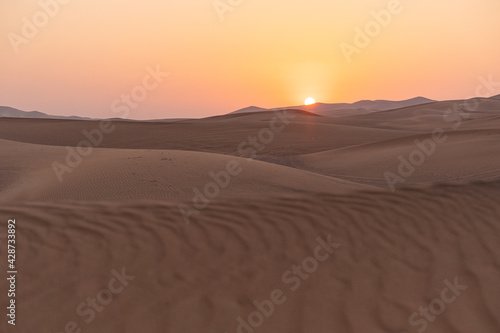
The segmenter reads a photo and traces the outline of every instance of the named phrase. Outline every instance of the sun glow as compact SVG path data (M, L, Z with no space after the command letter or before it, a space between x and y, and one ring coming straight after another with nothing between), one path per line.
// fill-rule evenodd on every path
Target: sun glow
M315 99L311 97L307 97L309 98L306 98L305 103L305 105L311 105L316 103Z

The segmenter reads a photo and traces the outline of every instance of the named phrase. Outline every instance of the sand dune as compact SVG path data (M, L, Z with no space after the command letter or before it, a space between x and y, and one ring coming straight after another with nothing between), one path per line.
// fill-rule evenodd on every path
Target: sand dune
M23 111L13 108L4 106L0 106L0 118L6 117L9 118L24 118L47 119L69 119L76 120L91 119L86 117L70 116L58 116L50 115L37 111Z
M224 197L254 195L261 193L277 193L322 192L341 193L351 190L368 189L368 186L279 165L254 160L211 153L160 150L106 149L96 148L89 157L82 157L82 162L69 173L61 172L61 183L51 164L55 161L64 164L69 151L61 147L43 146L0 140L4 152L0 168L11 171L3 179L6 184L0 184L0 200L5 201L29 200L34 201L61 200L175 200L191 198L195 195L194 187L203 191L205 185L215 180L211 173L224 184L228 181L220 173L227 173L228 164L235 163L238 174L230 177L228 185L220 190L220 196ZM17 170L14 165L24 165ZM29 154L31 163L27 163Z
M430 103L435 101L422 97L418 97L401 101L375 100L363 100L353 103L316 103L312 105L290 106L289 109L297 109L301 110L334 117L343 116L349 113L349 109L353 114L361 114L396 109L405 107ZM260 112L274 109L266 109L254 106L250 106L230 113L231 114L237 114L253 112Z
M385 176L386 171L398 174L398 169L401 164L413 166L414 172L410 175L404 177L406 181L403 185L426 184L436 182L465 182L500 178L500 130L475 130L469 131L446 132L442 138L443 142L434 142L432 134L424 134L379 142L309 154L297 157L296 166L306 170L344 179L388 188ZM375 151L378 158L373 158ZM418 164L411 163L416 160ZM408 166L403 168L408 171Z
M146 332L307 333L311 332L394 333L435 332L439 333L500 332L500 247L500 100L482 98L476 111L466 117L459 111L466 101L449 101L354 116L327 117L290 109L279 132L276 128L276 112L265 111L170 122L113 121L114 130L104 136L80 162L73 154L71 172L63 174L61 183L53 169L53 162L68 164L67 154L88 138L84 133L99 129L99 121L0 118L0 221L16 218L17 234L18 289L17 293L18 325L13 329L2 320L0 332ZM218 184L210 173L234 173L204 207L194 205L195 188L203 192L208 183ZM402 157L410 163L423 158L391 193L385 178L387 171L398 175ZM183 207L196 207L197 213L186 218ZM0 258L6 258L6 246L1 245ZM7 279L1 279L0 289L7 290ZM0 307L6 308L6 297L0 297ZM0 230L0 241L4 245L5 235Z
M431 103L420 106L415 106L386 111L378 112L375 114L357 115L349 117L344 117L338 120L338 124L365 126L379 128L383 128L403 130L426 131L431 131L437 127L449 129L456 125L456 121L457 117L462 116L462 120L465 124L472 119L484 118L485 119L490 116L498 116L500 112L500 101L493 98L481 98L468 101L461 100L438 102Z
M394 194L370 192L347 195L296 195L247 200L217 201L189 225L184 224L176 205L162 202L120 203L15 204L2 208L2 216L15 216L18 224L19 262L19 313L30 313L22 321L22 331L60 332L69 320L76 323L86 332L237 332L238 317L247 318L256 308L253 302L268 300L272 291L278 289L283 292L282 301L258 328L258 332L413 332L427 324L429 332L456 333L476 332L495 333L499 328L500 288L497 281L500 271L499 182L455 187L441 186L418 190L403 190ZM114 270L122 271L135 278L100 312L87 324L90 314L79 316L75 311L85 300L107 287ZM453 284L456 280L463 289L432 322L426 322L418 315L419 324L410 325L408 318L436 299L441 299L446 280ZM313 255L319 244L317 238L328 239L341 245L302 280L289 272L292 266ZM454 293L448 290L445 297L452 297Z
M126 122L120 121L112 122L116 129L111 133L104 135L103 140L99 147L104 148L172 150L184 150L210 152L239 156L238 147L241 143L247 141L249 136L256 137L261 130L269 127L271 121L276 115L272 112L263 113L232 115L171 123ZM271 143L265 145L265 149L258 152L257 160L264 157L288 156L303 153L314 152L364 143L406 136L408 131L361 127L334 123L335 119L313 115L301 111L297 113L291 112L293 117L284 129L275 135ZM81 132L99 129L99 122L94 121L33 120L15 119L0 119L0 139L38 144L60 146L77 146L79 142L87 139ZM60 129L54 132L54 128Z

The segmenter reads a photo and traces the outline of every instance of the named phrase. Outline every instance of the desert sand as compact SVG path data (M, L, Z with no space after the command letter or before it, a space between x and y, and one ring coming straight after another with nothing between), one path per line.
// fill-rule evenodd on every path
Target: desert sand
M484 98L474 112L463 111L464 101L435 102L393 110L340 115L329 117L298 110L287 110L285 121L270 110L172 122L113 121L114 131L102 134L102 141L59 178L54 170L54 162L65 164L69 150L74 152L85 137L83 132L100 128L99 121L0 118L0 218L2 222L0 258L6 258L6 224L8 219L16 219L17 270L17 327L1 323L1 332L105 332L109 333L162 332L318 333L335 332L355 333L420 332L459 333L471 332L496 333L500 332L500 98ZM210 196L204 192L210 182L218 187ZM250 137L258 137L262 138L253 151ZM386 177L400 177L391 189ZM6 294L7 280L1 279L0 288ZM6 297L1 297L0 308L7 308ZM211 174L219 175L220 186Z

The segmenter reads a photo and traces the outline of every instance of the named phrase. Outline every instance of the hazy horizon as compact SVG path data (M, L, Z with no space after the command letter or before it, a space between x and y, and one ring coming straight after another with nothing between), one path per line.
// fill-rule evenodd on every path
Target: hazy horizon
M206 115L208 117L220 115L224 115L230 113L253 107L272 110L275 109L283 109L297 107L303 107L308 106L303 104L299 104L297 105L268 106L264 107L259 105L251 105L243 106L238 108L224 113L216 112L214 114ZM371 100L360 100L352 102L334 102L316 101L315 105L320 104L329 105L346 104L351 105L360 102L374 102L378 101L389 102L400 102L417 99L429 99L424 96L416 96L411 98L403 100L395 101L379 99ZM53 116L65 116L72 117L70 116L87 117L84 115L79 115L69 114L59 115L53 114L49 111L33 110L25 110L14 107L7 105L0 105L0 108L4 107L11 108L21 111L26 112L41 112ZM139 120L155 120L152 118L150 119L136 119ZM136 120L131 117L126 119ZM156 118L159 119L169 119L167 118ZM495 96L488 96L485 98L493 97ZM192 118L190 117L184 117L187 118Z
M254 1L246 2L202 1L195 3L177 3L154 1L144 3L53 1L46 0L32 3L0 3L3 14L1 28L4 37L0 54L4 78L0 83L0 104L28 111L35 110L50 114L103 118L119 116L114 111L123 106L124 101L114 102L146 82L148 95L130 108L129 119L146 119L202 117L229 112L253 105L267 108L303 104L305 98L310 97L324 103L350 103L362 100L404 100L420 96L436 100L449 100L476 97L474 91L479 77L500 76L496 63L500 56L500 45L491 41L491 31L498 30L500 24L497 19L500 3L492 0L482 0L472 3L461 1L366 1L362 3L313 1L299 3ZM158 80L143 80L156 70ZM486 90L480 95L490 96ZM346 46L351 53L346 57ZM219 13L213 4L219 4ZM364 30L361 37L358 28Z

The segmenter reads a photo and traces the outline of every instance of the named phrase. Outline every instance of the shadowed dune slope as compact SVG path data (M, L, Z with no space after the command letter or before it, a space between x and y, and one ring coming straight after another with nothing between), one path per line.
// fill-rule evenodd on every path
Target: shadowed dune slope
M436 182L464 182L500 178L500 130L490 130L452 131L443 133L438 142L434 141L432 134L425 134L380 142L304 155L297 157L296 166L306 170L349 180L388 188L385 176L386 171L401 176L406 180L402 185L422 184ZM402 173L400 173L400 165L406 165L401 167Z

